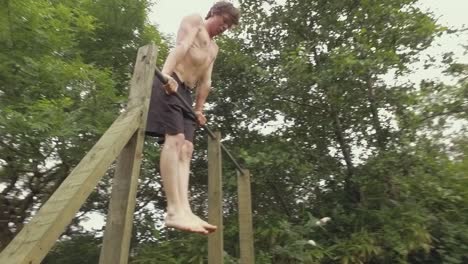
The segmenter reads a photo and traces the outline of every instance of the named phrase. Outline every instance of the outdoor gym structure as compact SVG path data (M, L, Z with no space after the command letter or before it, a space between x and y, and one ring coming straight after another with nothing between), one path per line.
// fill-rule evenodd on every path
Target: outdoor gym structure
M128 262L134 211L144 143L146 122L153 78L158 74L156 67L157 47L151 44L139 49L131 82L129 100L126 111L120 115L67 177L49 199L0 254L0 263L11 264L39 264L72 220L112 163L116 160L116 164L108 213L99 264L123 264ZM240 264L254 264L253 234L251 204L250 173L239 165L230 153L220 141L222 135L218 132L212 132L208 127L204 126L208 134L208 221L217 226L218 230L208 236L208 264L223 264L223 243L222 174L222 149L236 165L238 182Z

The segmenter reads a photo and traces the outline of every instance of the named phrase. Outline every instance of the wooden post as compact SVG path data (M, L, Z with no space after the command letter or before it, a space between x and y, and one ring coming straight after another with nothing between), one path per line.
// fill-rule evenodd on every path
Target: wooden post
M57 239L74 217L76 213L102 177L111 163L113 162L135 131L140 123L142 112L140 108L135 108L131 110L123 113L119 117L73 170L49 199L41 208L37 214L20 232L0 254L0 263L31 264L39 264L46 255Z
M133 224L133 216L136 200L136 196L142 156L149 103L155 68L157 50L154 45L147 45L139 49L137 57L133 76L131 82L128 109L142 106L143 110L142 118L138 129L122 151L118 159L114 176L104 238L99 263L102 264L124 264L128 262L128 258Z
M222 201L223 197L222 188L222 172L221 149L220 140L221 136L220 132L215 132L216 139L213 139L208 135L208 210L208 221L209 223L217 226L217 231L208 236L208 264L222 264L224 251L223 242L223 214Z
M251 195L250 172L247 170L243 170L244 173L237 172L238 184L238 195L239 217L239 231L240 253L240 264L253 264L255 260L254 257L253 229L252 217L251 200Z

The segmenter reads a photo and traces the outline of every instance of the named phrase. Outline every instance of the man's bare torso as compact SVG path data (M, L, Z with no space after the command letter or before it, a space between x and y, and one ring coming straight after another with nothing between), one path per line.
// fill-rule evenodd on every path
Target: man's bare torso
M215 58L218 50L216 43L210 38L204 26L200 26L196 35L194 41L183 59L176 67L175 71L181 80L187 85L192 88L196 86L201 77L204 75Z

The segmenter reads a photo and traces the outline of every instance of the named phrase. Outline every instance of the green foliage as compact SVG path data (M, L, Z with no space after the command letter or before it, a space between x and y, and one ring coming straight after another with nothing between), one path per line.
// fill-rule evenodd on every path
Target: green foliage
M307 213L303 218L304 223L296 224L292 224L286 221L282 220L268 223L256 229L255 236L256 240L267 242L259 245L256 250L259 252L260 263L318 263L322 260L329 254L321 245L317 245L315 239L321 236L326 230L317 224L318 219ZM266 257L267 255L269 259L261 259Z
M64 263L71 264L94 263L98 263L99 261L100 248L99 245L101 243L100 239L96 239L93 235L77 235L72 237L74 238L61 241L57 243L46 258L41 263L48 264L59 264Z
M378 1L374 0L289 0L279 4L274 1L243 0L241 4L243 17L241 26L230 34L217 40L221 51L216 62L209 111L210 127L221 131L226 145L251 172L256 263L364 263L368 264L419 263L466 263L468 259L468 177L466 120L467 106L467 66L454 61L450 54L444 55L447 72L459 81L450 85L427 80L419 86L409 84L393 86L383 80L382 75L395 72L397 77L410 71L409 65L447 28L436 24L432 16L417 8L415 0ZM115 117L125 101L126 90L137 48L152 40L160 46L159 66L170 48L167 39L147 23L146 13L149 2L144 0L56 1L8 1L0 16L1 49L0 54L0 178L5 187L0 198L0 237L8 241L27 218L52 192ZM147 140L138 197L131 263L206 263L208 246L204 237L160 229L165 204L157 168L158 148L153 140ZM236 176L234 167L227 159L224 165L224 211L225 263L236 263L239 254ZM206 135L198 132L191 181L193 211L204 217L207 211ZM75 245L88 263L96 258L96 240L89 237L79 237L59 243L47 260L71 263L65 258ZM82 210L106 212L110 171ZM445 136L452 123L460 124L459 133L450 139ZM317 225L318 218L331 217L331 223Z
M127 89L138 47L153 41L160 46L160 55L165 56L168 48L165 38L155 28L148 24L147 14L149 1L91 1L87 0L67 1L26 0L22 1L2 1L0 25L1 32L0 47L0 197L0 249L4 248L23 224L53 192L114 120L122 108L127 96ZM109 182L107 177L82 209L83 211L98 210L105 212ZM68 232L80 231L79 219L75 219Z
M437 116L466 119L465 75L462 65L454 64L448 68L462 80L453 86L432 83L421 89L408 85L393 87L383 81L382 75L393 71L399 75L409 71L409 63L418 60L418 53L430 45L433 39L443 33L445 28L436 24L431 16L416 7L414 1L289 1L279 4L274 1L242 1L243 17L242 28L230 36L238 41L223 39L215 71L213 118L228 139L223 141L240 156L252 173L252 182L257 263L425 263L430 260L463 262L466 257L464 248L440 243L442 237L451 244L465 244L463 235L455 235L466 232L466 224L453 218L444 221L451 205L458 207L457 216L466 215L467 204L461 200L445 199L444 195L466 192L458 178L464 178L460 157L465 153L459 142L448 149L441 143L443 131L449 125L429 126ZM316 217L330 216L334 221L325 228L310 234L305 225L310 214ZM436 213L429 201L437 201L448 205ZM320 246L305 251L307 237L311 238ZM446 180L445 194L439 192L431 186L443 186L442 179ZM235 207L235 199L225 199L226 208ZM260 130L271 129L275 132L265 135ZM227 185L226 192L234 193L235 189ZM451 166L459 169L441 173ZM435 224L441 222L448 223L442 228ZM444 254L437 253L442 246ZM433 137L426 137L428 130Z
M162 236L157 230L153 230L154 234L158 239L158 242L146 243L137 247L135 256L131 259L130 263L135 264L154 264L159 263L178 264L189 263L198 264L207 263L208 250L206 237L190 234L180 234L180 232L175 233L169 232L167 236ZM224 258L224 263L231 264L236 263L234 258L226 254Z

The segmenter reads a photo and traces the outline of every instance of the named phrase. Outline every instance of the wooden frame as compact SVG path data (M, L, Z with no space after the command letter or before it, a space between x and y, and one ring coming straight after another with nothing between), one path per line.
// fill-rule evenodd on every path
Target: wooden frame
M134 75L132 79L130 99L127 111L123 112L80 162L33 218L16 236L13 240L0 254L0 263L31 264L40 263L84 203L108 168L120 153L123 148L127 146L122 156L127 156L130 149L135 148L137 153L141 153L141 149L130 146L142 140L142 129L146 120L146 111L145 104L148 99L145 95L150 91L156 60L156 46L148 45L139 49ZM132 186L127 199L128 203L117 218L125 218L124 239L129 239L128 234L131 230L131 222L131 218L134 202L134 192L136 180L138 176L139 165L141 154L132 167ZM121 241L123 252L129 241ZM120 178L131 177L122 172ZM128 143L131 138L137 139ZM128 165L120 165L121 168ZM112 196L122 196L116 194Z
M129 101L127 110L121 114L80 162L33 218L16 236L13 240L0 254L0 263L31 264L39 264L74 217L114 160L118 157L113 183L104 239L99 264L127 264L129 253L138 181L142 159L145 129L152 84L154 76L157 50L153 43L139 49L131 83ZM224 256L223 241L223 221L222 162L221 149L225 150L238 169L238 176L240 264L254 264L254 255L250 179L249 170L243 170L220 141L222 135L218 132L214 132L215 137L208 136L208 200L209 206L208 221L217 226L218 230L208 236L208 264L222 264Z
M218 226L216 231L208 236L208 264L222 264L224 255L223 230L223 210L222 206L223 202L222 181L222 161L220 140L221 136L220 132L214 132L215 138L208 136L208 223Z

